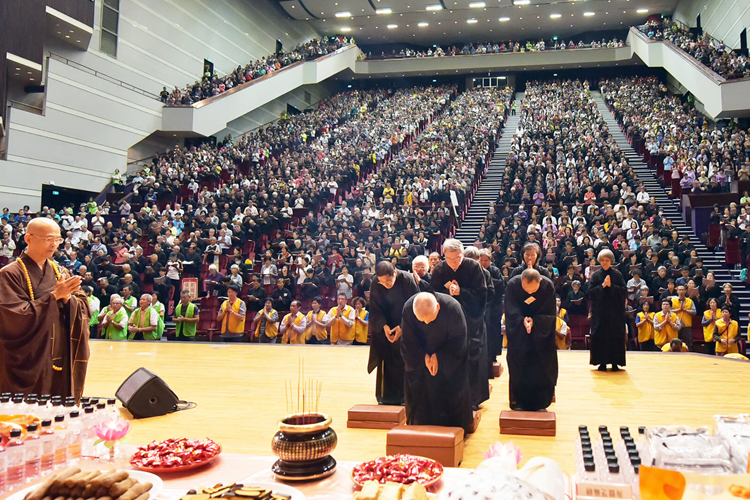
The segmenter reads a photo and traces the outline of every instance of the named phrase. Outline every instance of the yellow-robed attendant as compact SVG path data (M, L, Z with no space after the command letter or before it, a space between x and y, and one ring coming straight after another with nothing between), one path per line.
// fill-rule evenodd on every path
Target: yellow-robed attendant
M295 299L290 305L290 313L284 316L280 324L280 331L282 334L281 344L306 344L306 327L307 325L306 316L300 312L301 303Z
M654 313L650 311L650 302L644 302L641 311L636 314L636 319L635 321L638 332L638 340L642 350L655 350L655 344Z
M716 355L724 355L730 353L739 353L738 344L738 340L739 329L737 321L731 319L731 312L727 307L722 310L722 317L715 322L714 339L716 343Z
M676 314L671 311L671 300L665 299L662 303L662 310L654 315L654 331L655 329L654 339L656 346L660 348L664 345L669 343L673 339L678 337L678 333L681 326L679 318Z

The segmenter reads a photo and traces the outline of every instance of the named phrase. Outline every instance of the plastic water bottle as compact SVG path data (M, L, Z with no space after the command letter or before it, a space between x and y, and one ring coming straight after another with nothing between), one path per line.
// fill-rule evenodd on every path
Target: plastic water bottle
M0 414L5 415L9 415L13 404L11 402L11 396L7 395L0 396Z
M93 457L98 455L95 452L95 448L93 444L97 438L95 434L94 427L96 423L96 417L94 413L94 408L88 405L84 410L84 414L81 420L82 428L82 448L81 453L83 457Z
M13 490L22 486L25 481L25 453L24 442L21 438L21 429L13 429L10 433L10 439L7 445L7 484L8 490Z
M6 492L6 484L7 462L7 454L5 448L0 447L0 496Z
M12 407L10 411L12 415L22 415L26 414L26 410L27 406L24 400L23 395L15 395L12 400Z
M44 474L51 472L54 468L55 450L56 443L55 434L52 426L52 422L49 418L42 421L40 434L41 448L41 473Z
M81 459L82 449L82 434L83 428L79 416L79 412L76 410L72 410L69 416L68 429L68 463L75 463Z
M39 477L41 470L41 466L42 444L37 424L31 424L27 426L27 434L24 441L26 466L25 464L25 478L27 482L35 480Z
M98 423L102 422L107 418L106 405L106 404L101 402L97 404L96 409L95 415L96 417L96 422Z
M67 426L65 422L65 418L63 414L59 414L54 417L55 427L54 431L55 433L55 455L54 464L55 468L65 467L68 462L68 433Z
M108 418L113 421L118 419L120 417L120 413L116 406L116 398L108 398L106 406L106 413Z

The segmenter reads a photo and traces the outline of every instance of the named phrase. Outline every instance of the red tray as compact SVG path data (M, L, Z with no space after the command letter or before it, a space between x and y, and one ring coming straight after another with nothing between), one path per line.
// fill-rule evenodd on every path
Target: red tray
M426 489L433 485L437 483L443 477L444 471L442 464L436 461L431 459L426 459L433 462L433 466L437 466L439 473L436 477L425 483L421 483ZM359 482L355 479L354 475L354 471L353 469L350 477L352 481L360 487L364 486L364 483ZM358 465L362 465L376 461L374 460L366 462ZM412 455L416 458L426 458L423 457ZM355 466L355 470L358 466Z
M180 466L170 467L145 467L136 465L131 463L131 465L134 469L153 473L157 474L161 473L165 473L185 471L195 469L209 464L216 460L220 456L222 449L219 444L219 451L214 455L208 459Z

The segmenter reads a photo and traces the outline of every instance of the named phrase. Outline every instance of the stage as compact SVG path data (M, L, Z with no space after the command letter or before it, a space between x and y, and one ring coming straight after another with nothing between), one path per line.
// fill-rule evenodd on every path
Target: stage
M366 374L368 348L351 346L305 346L205 343L92 341L85 396L112 397L123 380L138 367L144 366L162 377L181 399L197 403L197 408L161 417L133 421L128 444L144 444L152 440L172 437L213 438L228 452L271 456L270 444L278 420L286 414L285 380L290 380L296 389L300 360L304 360L305 376L323 382L319 410L332 416L339 443L333 455L338 460L362 461L385 455L385 430L346 429L347 409L356 404L374 404L375 374ZM579 423L595 428L603 423L614 430L626 424L635 435L638 426L671 424L712 425L712 416L719 413L733 414L750 412L747 390L750 385L750 363L688 353L628 353L627 369L617 373L600 372L588 364L588 351L561 351L559 355L560 372L555 402L549 409L557 414L557 437L532 437L499 435L499 412L508 409L508 386L507 369L499 379L492 380L493 392L482 408L482 420L477 433L467 437L463 467L475 467L491 443L512 441L521 447L526 460L534 456L546 456L554 459L569 473L574 472L572 453Z

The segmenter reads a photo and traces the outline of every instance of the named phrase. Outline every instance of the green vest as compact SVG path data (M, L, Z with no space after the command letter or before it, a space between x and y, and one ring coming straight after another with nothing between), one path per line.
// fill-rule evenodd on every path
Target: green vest
M98 325L99 323L98 316L100 312L101 311L96 311L94 314L92 311L89 326ZM90 306L91 302L97 298L90 296L86 298Z
M178 337L182 334L186 337L193 337L196 335L197 327L197 323L187 322L176 322L176 337ZM197 308L195 304L189 303L187 307L187 311L183 314L182 308L182 304L180 301L174 310L174 317L184 316L186 318L195 318L195 312Z
M156 330L152 332L143 332L144 340L159 340L162 336L164 328L164 324L163 320L157 313L158 321ZM142 310L139 308L133 311L131 317L135 326L142 327L150 326L150 314L153 309L150 305L145 312L147 317L145 321L148 323L141 325L141 316ZM131 340L135 337L135 332L129 333L128 339Z
M138 302L135 297L131 295L127 300L123 298L124 306L127 305L129 307L133 307L131 308L137 309L139 305ZM132 313L128 311L123 306L123 308L128 316L129 318Z
M102 329L101 335L108 340L127 340L127 326L121 330L114 323L110 322L107 326ZM120 323L127 315L125 309L121 308L113 317L113 321ZM110 312L109 306L104 308L105 316Z

